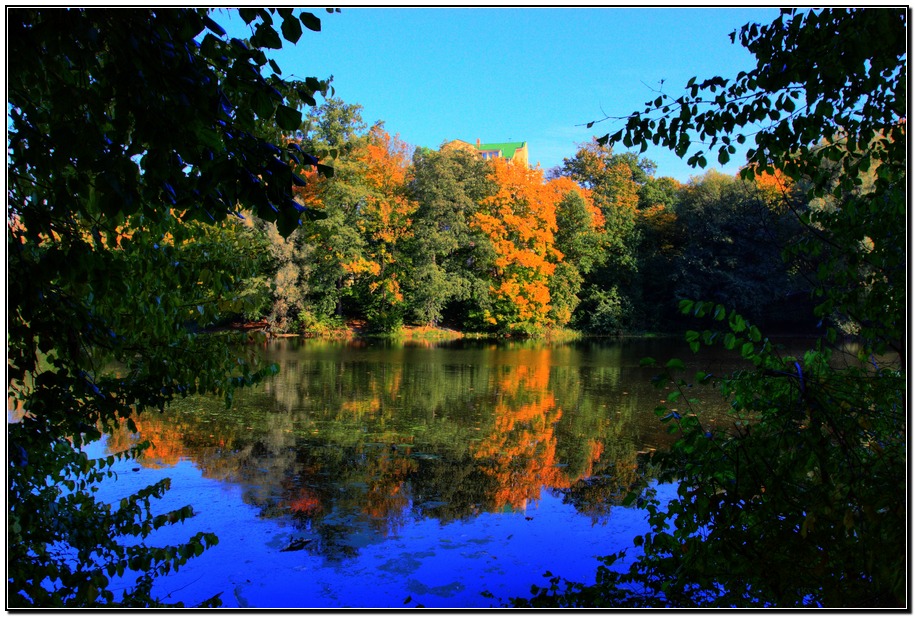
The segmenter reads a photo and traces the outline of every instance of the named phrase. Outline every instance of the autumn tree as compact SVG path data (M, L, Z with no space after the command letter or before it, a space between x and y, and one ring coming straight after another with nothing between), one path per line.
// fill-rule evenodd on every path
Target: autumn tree
M364 252L369 268L360 281L361 300L371 327L384 331L389 331L401 325L405 308L404 296L401 286L405 276L405 263L402 259L404 244L412 235L412 217L417 205L407 194L407 175L411 154L407 145L397 137L388 134L378 123L369 132L365 141L352 153L353 179L361 194L355 206L355 218L358 230L365 244Z
M531 334L554 324L550 318L550 300L549 281L563 255L555 248L556 214L557 192L543 181L543 173L538 170L496 159L492 163L492 173L497 186L495 194L485 198L472 218L472 226L488 237L495 251L490 286L493 307L484 314L484 319L493 327L501 331Z

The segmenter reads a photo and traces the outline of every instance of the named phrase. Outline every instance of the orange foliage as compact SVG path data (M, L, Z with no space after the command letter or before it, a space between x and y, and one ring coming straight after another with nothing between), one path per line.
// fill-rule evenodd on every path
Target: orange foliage
M410 163L408 146L396 136L392 137L379 126L374 126L369 134L367 143L354 153L354 160L360 171L367 193L360 209L359 229L363 236L369 239L368 257L378 265L372 272L378 279L370 283L371 291L382 290L386 299L393 304L401 303L403 299L397 273L392 266L396 265L395 251L398 244L412 236L412 216L419 205L406 196L406 180Z
M352 275L360 275L366 273L376 276L380 273L381 269L377 263L369 261L360 257L356 257L348 261L341 263L343 270Z
M327 178L317 172L316 168L306 164L306 166L294 166L294 172L301 176L306 182L306 186L293 186L293 194L295 199L307 207L314 209L324 209L323 193Z
M754 178L760 196L770 209L777 211L784 210L787 206L786 201L794 186L794 182L780 171L776 169L773 173L757 173Z
M488 236L496 252L495 269L491 290L497 307L497 313L488 317L491 323L510 329L538 328L549 324L550 297L548 282L562 256L554 245L554 233L556 229L556 206L561 196L554 186L543 183L543 172L495 158L492 162L493 174L498 186L496 194L483 200L479 211L472 218L471 225Z
M364 233L382 245L381 251L411 235L412 215L418 205L408 199L405 192L406 177L410 162L408 155L407 145L396 137L391 136L377 125L370 131L367 144L354 153L354 159L359 164L363 179L369 191L362 209L360 224Z

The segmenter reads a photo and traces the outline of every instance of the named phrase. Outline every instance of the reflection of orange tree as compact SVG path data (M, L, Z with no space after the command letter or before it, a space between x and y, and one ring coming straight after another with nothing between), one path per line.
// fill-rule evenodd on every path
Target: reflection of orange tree
M331 479L327 473L328 467L323 458L305 463L299 470L294 481L284 483L284 496L282 505L292 511L299 520L307 520L320 525L322 519L331 511L360 513L360 517L376 532L386 536L403 526L411 500L409 478L418 471L418 461L400 452L388 452L386 448L357 448L336 449L335 474ZM339 494L336 489L338 485L347 488ZM328 449L324 454L332 454Z
M185 458L192 458L205 477L222 480L237 480L250 452L250 446L242 447L242 442L231 428L212 423L201 425L193 414L189 415L172 409L163 414L150 412L139 416L131 416L139 433L132 433L124 423L109 435L106 445L108 453L122 452L144 441L148 441L149 445L136 460L141 466L153 468L172 467ZM230 451L235 453L228 456L223 453Z
M139 441L148 441L150 445L138 458L137 462L146 467L158 468L175 466L183 457L189 456L181 437L187 432L189 427L182 422L166 421L160 414L148 413L141 416L134 415L133 419L139 433L140 437L128 430L125 423L109 436L107 443L107 450L112 453L123 451L135 445Z
M368 489L360 510L370 517L372 528L384 535L395 531L404 525L404 516L410 504L408 477L417 471L418 465L414 459L395 454L392 456L384 455L368 460L365 470Z
M296 496L288 501L289 508L292 512L310 517L315 515L323 510L320 497L309 487L299 487Z
M528 500L539 499L541 487L566 488L577 478L568 478L557 465L555 427L562 415L562 410L557 406L555 396L549 391L550 365L548 348L518 351L518 364L510 367L499 382L497 390L499 399L493 410L494 420L493 430L472 449L473 457L485 462L484 471L496 481L497 489L492 497L496 510L508 506L517 509L523 508ZM596 440L591 443L592 461L600 456L600 444Z

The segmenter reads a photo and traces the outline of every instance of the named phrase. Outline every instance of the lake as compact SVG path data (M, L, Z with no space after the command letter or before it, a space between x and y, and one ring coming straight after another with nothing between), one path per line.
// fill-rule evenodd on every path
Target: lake
M632 538L646 529L643 512L618 505L643 469L647 452L669 445L671 437L653 412L669 391L650 384L659 369L640 367L642 357L688 360L687 380L699 369L717 373L734 368L732 354L712 349L695 356L677 339L636 339L550 343L528 341L421 343L279 339L262 344L262 359L279 364L280 374L257 387L238 392L231 410L220 400L199 397L180 400L163 414L149 412L136 419L142 436L154 445L138 460L118 464L118 480L102 486L101 496L114 499L168 476L173 487L158 506L162 510L192 504L197 516L181 525L158 532L150 543L178 542L198 531L216 532L221 542L173 574L159 580L154 589L166 600L194 604L219 593L224 606L270 608L487 607L530 592L531 584L546 585L546 571L574 580L593 583L598 557L632 546ZM697 387L689 393L702 400L703 420L714 423L726 406L714 390ZM96 455L123 449L137 438L124 431L92 446Z

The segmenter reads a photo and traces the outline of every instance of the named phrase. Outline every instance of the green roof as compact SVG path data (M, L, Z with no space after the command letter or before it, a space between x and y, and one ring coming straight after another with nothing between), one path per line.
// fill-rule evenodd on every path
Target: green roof
M474 146L479 150L483 151L494 150L501 150L503 158L511 159L514 155L516 150L523 147L526 142L505 142L501 143L482 143L478 146Z

